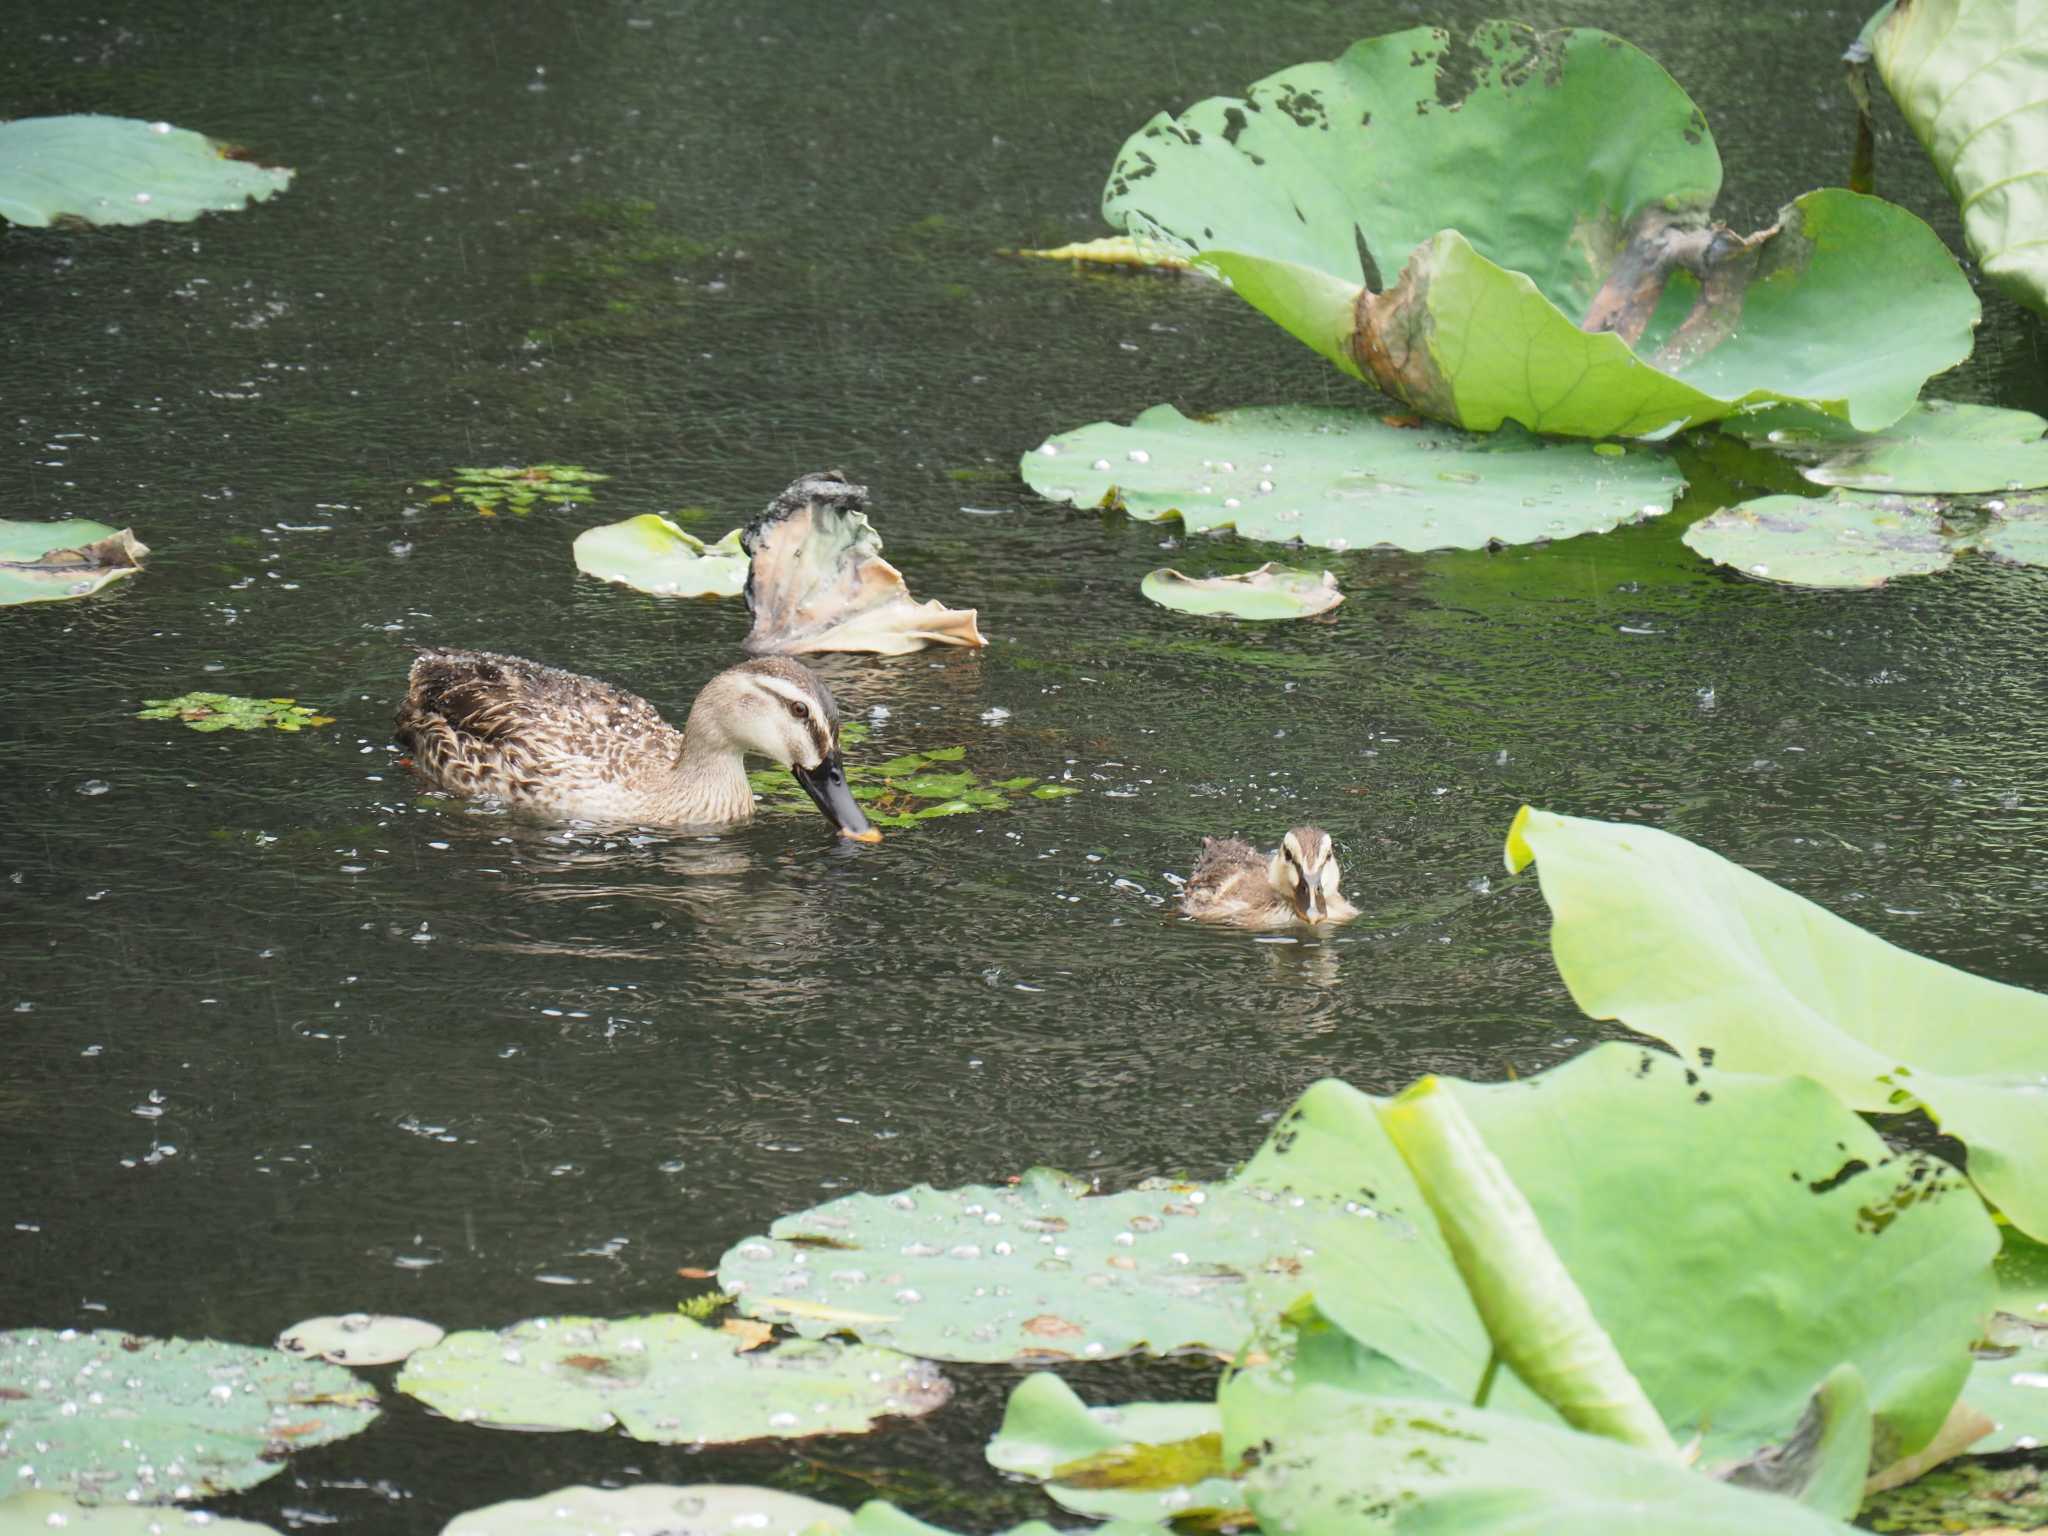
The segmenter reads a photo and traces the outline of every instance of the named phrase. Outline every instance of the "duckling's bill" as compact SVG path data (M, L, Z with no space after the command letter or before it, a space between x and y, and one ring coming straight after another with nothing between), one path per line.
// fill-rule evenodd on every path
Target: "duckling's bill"
M815 767L792 766L792 771L796 779L819 809L835 826L843 838L864 843L875 843L881 840L881 833L870 824L851 792L846 779L841 755L835 750Z

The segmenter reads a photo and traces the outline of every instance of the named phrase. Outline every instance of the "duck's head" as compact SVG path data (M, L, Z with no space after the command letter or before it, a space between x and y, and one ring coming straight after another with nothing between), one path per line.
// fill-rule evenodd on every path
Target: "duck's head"
M726 670L707 684L691 713L689 730L711 729L744 753L764 757L789 768L820 810L846 838L867 843L881 840L850 793L839 746L840 718L837 704L824 682L806 666L784 657L765 657Z
M1313 925L1324 921L1329 916L1329 904L1340 896L1340 872L1330 837L1319 827L1303 826L1290 830L1270 860L1268 875L1273 887L1287 899L1302 922Z

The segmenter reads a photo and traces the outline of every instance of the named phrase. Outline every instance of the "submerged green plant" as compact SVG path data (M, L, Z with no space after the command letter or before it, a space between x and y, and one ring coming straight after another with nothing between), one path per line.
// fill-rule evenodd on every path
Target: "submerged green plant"
M1079 794L1079 789L1026 776L987 782L971 770L960 766L967 750L961 745L906 754L880 763L847 762L846 775L855 797L875 825L901 828L937 818L974 812L1009 810L1029 799L1051 800ZM763 812L809 812L814 809L804 790L785 768L753 770L748 779ZM842 742L855 741L856 722L842 727Z
M196 692L169 699L144 699L147 708L137 712L136 719L176 719L195 731L212 732L230 729L245 731L273 729L289 733L333 723L334 717L320 714L288 697L252 698L205 692Z
M430 504L463 503L482 516L495 516L501 508L522 516L541 504L564 507L588 504L596 499L592 486L611 477L573 465L539 464L522 467L459 467L451 471L453 479L422 479L416 484L438 491L428 498Z

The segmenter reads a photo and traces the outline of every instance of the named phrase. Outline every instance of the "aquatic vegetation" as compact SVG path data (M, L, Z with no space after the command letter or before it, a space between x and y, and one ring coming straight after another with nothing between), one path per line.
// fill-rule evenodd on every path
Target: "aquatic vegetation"
M1720 428L1782 455L1798 465L1802 477L1818 485L1898 493L1995 493L2048 487L2048 421L2030 412L1935 400L1921 400L1894 424L1874 433L1860 433L1829 417L1796 408L1779 407L1724 420Z
M1552 955L1578 1006L1596 1019L1615 1019L1694 1060L1741 1072L1802 1075L1826 1086L1853 1109L1893 1113L1920 1111L1969 1148L1968 1175L1989 1202L2036 1240L2048 1238L2048 1115L2041 1114L2042 1088L2048 1084L2048 996L1973 975L1901 949L1706 849L1652 828L1582 820L1524 807L1509 833L1506 856L1511 870L1534 864L1553 917Z
M1786 204L1771 227L1744 237L1709 222L1722 172L1704 116L1654 60L1616 37L1587 28L1548 33L1491 21L1463 41L1430 27L1360 41L1336 60L1287 68L1250 87L1243 98L1214 98L1152 120L1123 146L1104 191L1105 218L1132 236L1182 251L1335 365L1437 418L1485 431L1511 419L1534 431L1598 438L1663 434L1772 400L1795 400L1869 430L1903 415L1926 379L1968 356L1980 306L1938 236L1909 212L1873 198L1826 188Z
M0 1333L0 1487L19 1492L50 1491L97 1502L157 1503L201 1498L251 1486L283 1470L288 1453L354 1434L377 1418L377 1394L340 1367L298 1359L278 1351L209 1340L140 1338L116 1331L18 1329Z
M61 1531L66 1536L179 1536L183 1533L196 1533L200 1536L277 1536L274 1527L197 1510L173 1510L158 1506L118 1504L83 1504L54 1493L26 1492L0 1498L0 1531L15 1533Z
M900 656L934 644L983 648L975 609L949 610L935 599L919 603L911 597L900 572L881 556L881 541L866 517L867 488L849 483L833 471L799 478L744 529L741 541L751 561L744 592L754 621L742 645L751 654L800 654L838 651Z
M1685 481L1666 454L1638 445L1547 442L1514 428L1479 435L1413 422L1393 423L1355 411L1291 406L1246 408L1193 419L1163 404L1145 411L1128 428L1106 421L1055 435L1021 458L1020 474L1038 495L1079 505L1115 507L1144 522L1177 516L1191 534L1226 527L1246 536L1336 550L1384 546L1411 551L1527 543L1607 530L1669 511Z
M292 1325L277 1337L276 1348L290 1355L318 1358L339 1365L365 1366L395 1363L441 1340L445 1332L438 1326L420 1319L393 1315L355 1313L317 1317Z
M1948 527L1930 502L1912 502L1901 497L1837 490L1822 498L1782 495L1763 497L1718 510L1687 528L1682 540L1704 557L1762 579L1795 586L1847 589L1878 587L1895 578L1945 571L1955 560Z
M706 543L661 514L651 513L583 531L574 540L573 557L578 569L600 579L662 596L695 597L727 597L741 594L746 587L749 559L737 527L714 543Z
M2030 1463L1999 1467L1971 1462L1944 1467L1907 1486L1874 1496L1862 1513L1861 1522L1871 1530L1887 1533L1970 1532L1985 1536L2048 1528L2048 1469Z
M1975 1349L1976 1361L1964 1393L1967 1400L1992 1418L1994 1428L1972 1448L1982 1453L2048 1446L2048 1246L2008 1227L1994 1269L1995 1293L1991 1317Z
M0 220L27 226L78 223L102 226L191 220L206 212L239 210L286 189L294 173L289 169L255 164L235 149L201 134L164 123L96 114L76 114L0 121Z
M395 1385L450 1418L491 1427L599 1431L617 1428L636 1439L666 1444L711 1443L865 1432L883 1417L914 1417L933 1411L950 1397L950 1385L928 1362L875 1346L799 1340L760 1350L739 1333L708 1327L675 1313L620 1319L568 1317L531 1319L501 1330L457 1332L409 1358Z
M1158 605L1194 615L1231 617L1244 620L1269 621L1311 617L1332 610L1345 599L1332 572L1283 567L1276 562L1268 562L1250 571L1194 579L1171 567L1149 572L1140 584L1143 595Z
M195 692L168 699L144 699L145 708L135 714L138 719L174 719L196 731L207 733L230 729L242 731L269 729L292 733L333 723L334 717L319 714L290 697L252 698L207 692Z
M422 479L415 484L437 492L427 499L430 504L462 503L482 516L495 516L502 508L522 516L542 505L561 507L586 505L596 499L593 486L611 477L576 465L539 464L521 467L460 467L451 471L453 479Z
M130 531L91 521L29 522L0 519L0 606L83 597L114 581L137 572L149 551Z
M1014 250L1008 254L1030 259L1171 273L1192 272L1195 264L1175 248L1130 235L1118 235L1097 238L1051 248Z
M671 1485L644 1483L619 1488L567 1487L466 1512L444 1527L440 1536L648 1536L658 1532L746 1533L750 1536L793 1536L851 1530L854 1522L850 1512L802 1496L773 1489L722 1484Z
M2042 109L2041 82L2048 69L2048 42L2034 8L2006 0L1912 0L1882 6L1867 24L1850 60L1860 73L1862 59L1871 60L1961 210L1965 239L1986 276L2017 301L2048 312L2048 201L2041 189L2048 169L2048 116Z
M522 220L521 247L542 259L524 276L529 289L525 307L535 320L525 332L529 345L562 349L589 343L628 343L670 336L689 322L690 302L719 280L707 270L713 257L728 255L703 241L663 227L658 204L642 199L591 199L578 204L565 215Z
M955 766L965 758L965 747L953 746L903 754L879 763L847 762L844 771L854 797L875 825L902 828L933 819L979 811L1004 811L1030 801L1065 798L1080 793L1077 788L1024 775L988 782L969 769ZM768 768L750 771L748 777L762 813L810 811L812 803L788 770ZM842 727L842 743L858 740L847 733L860 727L857 721Z

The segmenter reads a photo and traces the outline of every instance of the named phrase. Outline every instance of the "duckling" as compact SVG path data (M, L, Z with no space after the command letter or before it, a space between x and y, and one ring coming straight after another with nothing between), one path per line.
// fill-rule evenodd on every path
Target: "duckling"
M1339 869L1328 833L1312 825L1290 829L1278 850L1268 856L1240 839L1204 838L1203 851L1182 893L1181 912L1190 918L1242 927L1265 929L1349 921L1359 913L1341 894Z
M421 653L413 663L394 731L421 777L437 788L461 795L491 797L553 819L725 830L751 822L755 807L743 760L749 753L787 766L841 836L861 842L880 841L847 786L838 741L840 712L827 686L807 666L781 657L755 659L717 674L699 692L680 733L642 698L606 683L508 655L439 648Z

